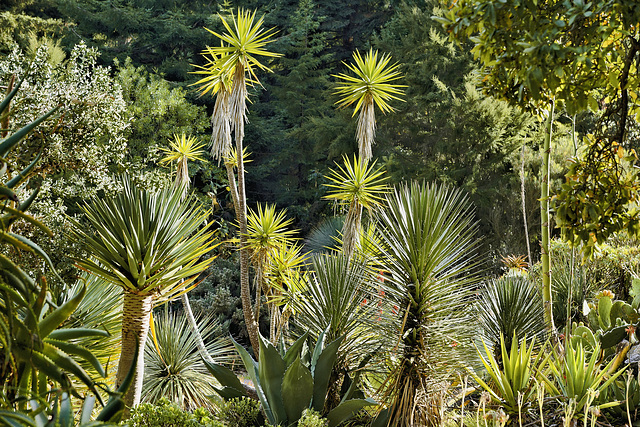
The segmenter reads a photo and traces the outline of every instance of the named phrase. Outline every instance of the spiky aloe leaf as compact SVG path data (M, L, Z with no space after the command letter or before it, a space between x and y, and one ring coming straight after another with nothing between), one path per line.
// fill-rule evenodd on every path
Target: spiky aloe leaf
M12 148L33 129L57 111L58 107L57 107L46 113L34 121L26 125L6 138L0 140L0 157L4 158L7 154L11 148Z

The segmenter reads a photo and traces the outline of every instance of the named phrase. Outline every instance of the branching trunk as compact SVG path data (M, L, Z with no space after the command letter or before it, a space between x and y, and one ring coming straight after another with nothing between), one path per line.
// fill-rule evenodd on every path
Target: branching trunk
M551 282L550 259L550 227L549 204L550 170L550 146L551 138L555 103L552 101L548 114L546 124L546 129L543 150L543 162L542 166L543 174L543 178L541 181L541 200L540 198L542 230L541 249L542 274L543 284L542 294L544 309L544 317L547 328L551 334L555 331L553 320L552 301Z
M124 418L128 418L130 409L137 405L140 401L144 374L144 350L149 329L151 312L153 299L153 295L138 295L131 292L125 292L123 303L122 332L122 345L121 356L116 377L116 386L119 387L132 366L135 365L136 369L132 385L124 396L124 401L126 406ZM133 356L135 352L136 346L138 346L138 359L134 360Z

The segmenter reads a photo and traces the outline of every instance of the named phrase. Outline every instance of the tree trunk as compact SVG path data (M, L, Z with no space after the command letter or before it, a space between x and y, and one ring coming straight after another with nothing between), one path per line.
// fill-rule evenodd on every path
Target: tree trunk
M522 208L525 238L526 245L528 258L528 263L529 267L533 266L533 261L531 253L528 226L526 207L525 178L525 145L523 144L522 148L521 161L522 159L521 166L520 176L521 184L521 190Z
M188 297L186 292L181 297L184 309L189 322L194 332L195 337L197 346L199 350L201 357L206 361L210 363L215 363L209 354L198 327L198 325L192 311Z
M130 409L137 405L140 401L144 374L144 350L149 329L153 298L153 295L138 295L131 292L125 291L123 301L122 332L122 343L121 354L116 377L116 387L119 387L132 366L136 366L133 382L124 397L125 408L124 419L128 418ZM134 360L135 347L138 346L138 359Z
M246 247L247 221L247 213L244 177L243 150L244 124L246 117L246 101L247 91L243 65L237 65L234 76L230 110L235 132L236 146L238 165L237 181L238 199L239 205L237 210L240 236L240 266L241 296L243 315L250 341L257 360L259 356L259 329L258 324L253 314L250 292L249 269L249 253Z
M352 256L359 244L362 219L362 206L358 201L354 201L349 208L343 228L343 251L349 258Z
M548 114L546 122L546 129L543 150L543 162L542 166L543 174L543 178L541 182L541 200L540 198L542 230L541 249L542 274L543 284L542 295L543 299L544 317L547 328L549 333L554 333L555 329L553 320L551 282L550 259L549 249L550 245L550 218L549 213L550 159L550 145L555 103L552 101Z

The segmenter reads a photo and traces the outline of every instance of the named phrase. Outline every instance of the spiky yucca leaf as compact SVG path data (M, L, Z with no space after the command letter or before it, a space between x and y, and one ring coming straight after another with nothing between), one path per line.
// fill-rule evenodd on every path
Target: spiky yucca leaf
M327 177L332 183L327 185L330 190L324 198L337 201L349 207L342 230L343 250L350 256L358 245L363 209L371 210L382 205L384 201L384 196L389 190L384 183L387 179L382 168L375 168L376 162L370 162L354 157L353 162L345 155L344 159L344 167L338 164L338 170L331 170Z
M206 161L202 154L202 149L204 145L195 137L191 136L187 137L184 133L180 135L174 134L174 140L169 142L170 148L161 147L161 151L165 152L165 156L160 162L160 164L176 162L177 166L176 171L175 186L182 189L183 193L183 197L186 196L190 182L188 167L188 161Z
M192 410L202 406L211 408L209 397L214 394L214 379L210 376L198 351L196 332L188 324L185 317L165 310L154 317L157 347L149 340L145 349L145 376L143 386L143 401L153 403L164 397L177 404L185 410ZM204 321L200 319L198 328L207 344L207 350L216 364L227 364L235 361L235 350L229 338L225 336L220 336L220 325L215 321Z
M155 192L139 189L126 177L122 179L123 191L113 198L95 199L89 204L82 207L93 230L87 229L75 221L71 238L84 245L94 258L76 260L80 265L104 279L138 295L156 295L156 302L174 297L184 291L211 262L213 258L200 259L215 246L212 231L207 227L201 228L209 213L200 209L192 200L182 201L181 190L172 188Z
M469 327L473 322L469 301L478 280L475 252L476 242L476 228L471 204L462 192L443 186L414 183L397 187L387 198L387 207L376 214L377 241L380 264L388 273L380 284L386 295L399 309L399 315L393 318L400 345L399 352L391 355L394 367L384 387L386 399L390 402L391 426L408 426L427 422L427 409L417 410L416 395L431 391L429 385L448 378L452 367L462 364L459 358L472 353L467 346L474 329Z

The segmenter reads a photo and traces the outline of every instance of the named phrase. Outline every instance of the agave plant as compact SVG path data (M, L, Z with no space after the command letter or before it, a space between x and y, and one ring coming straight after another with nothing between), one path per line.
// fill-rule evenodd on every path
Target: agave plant
M388 273L380 284L387 298L398 307L398 316L389 318L394 322L400 347L398 353L392 353L393 370L382 390L389 405L390 426L405 426L434 423L427 416L428 408L418 406L415 399L419 393L430 392L428 384L442 379L469 349L465 344L470 341L473 322L469 305L471 293L478 280L475 255L476 241L472 207L463 193L443 186L413 183L396 187L393 193L387 197L387 208L376 213L377 239L380 264Z
M164 397L175 403L185 410L193 410L199 407L211 407L211 402L208 397L214 393L210 377L198 350L196 331L188 325L184 316L179 316L165 309L159 316L154 316L155 342L148 341L145 350L145 374L142 393L142 400L153 404ZM228 337L220 337L220 324L216 321L209 322L200 320L198 328L207 344L207 352L215 363L224 364L232 362L235 358L234 348Z
M330 190L324 199L335 200L348 206L348 212L342 229L343 251L350 256L357 247L362 226L362 217L363 209L371 210L382 205L387 188L385 184L386 178L381 168L375 168L376 162L369 163L354 157L353 164L346 155L344 159L344 167L339 165L337 170L331 170L327 177L331 183L326 185Z
M375 105L384 113L394 111L389 103L392 99L401 100L398 95L402 94L402 85L391 83L400 79L401 75L398 69L398 64L389 65L391 59L389 55L383 54L379 56L378 52L371 49L363 58L358 50L353 54L354 64L344 64L355 76L342 73L333 76L341 81L335 92L341 96L338 105L342 108L356 103L353 115L360 111L357 128L357 139L359 147L359 157L361 161L366 161L372 157L372 146L374 141L376 124L375 117Z
M246 100L248 96L247 85L247 73L252 81L258 81L255 73L256 69L271 71L258 60L258 56L269 57L281 56L265 49L275 31L262 29L263 17L256 21L254 12L239 10L237 16L232 14L232 26L226 20L221 19L226 31L222 34L208 30L222 41L220 46L207 47L206 54L210 54L213 62L203 69L205 75L209 73L210 80L203 79L203 91L217 92L216 110L220 116L213 117L213 150L219 158L229 156L231 136L225 132L235 130L236 153L244 153L243 138L247 111ZM259 355L259 335L258 326L252 308L249 279L249 252L246 248L247 219L246 196L244 178L244 163L241 157L237 155L237 179L232 166L226 165L233 200L240 231L241 296L244 316L254 353ZM232 76L230 87L228 83L228 76Z
M91 228L83 227L73 219L72 238L84 246L92 258L76 260L81 266L102 278L124 289L122 331L122 346L117 375L117 385L121 384L132 365L137 365L134 384L125 397L128 408L140 402L145 358L132 359L136 348L144 349L149 328L150 311L154 303L173 298L188 290L199 274L207 268L213 258L200 259L215 246L209 227L201 227L209 215L190 199L183 201L181 189L172 188L153 192L138 188L125 176L121 181L123 191L114 197L102 199L97 198L82 207Z
M351 382L352 386L345 389L339 405L329 411L324 411L328 388L330 384L331 372L337 356L337 350L344 338L343 336L325 345L325 335L321 334L312 351L304 351L308 334L304 334L286 351L279 352L276 348L261 337L261 356L259 362L255 361L246 350L234 341L235 346L254 385L267 420L272 425L288 426L297 424L306 408L311 408L326 415L329 427L335 427L350 418L363 408L376 405L375 401L358 397L357 380ZM208 369L219 380L222 387L215 390L224 398L229 399L246 396L245 390L237 376L229 369L216 364L207 364Z

